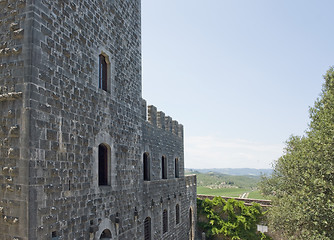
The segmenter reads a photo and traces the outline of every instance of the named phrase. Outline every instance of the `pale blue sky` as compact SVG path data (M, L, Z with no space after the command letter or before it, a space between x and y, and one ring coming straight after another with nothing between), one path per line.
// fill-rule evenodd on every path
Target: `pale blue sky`
M185 126L185 163L187 168L210 168L241 167L268 168L275 159L282 155L284 144L291 134L302 135L306 129L309 121L308 110L320 94L323 81L322 77L330 66L334 64L334 1L288 0L211 0L204 1L193 0L142 0L142 47L143 69L143 98Z

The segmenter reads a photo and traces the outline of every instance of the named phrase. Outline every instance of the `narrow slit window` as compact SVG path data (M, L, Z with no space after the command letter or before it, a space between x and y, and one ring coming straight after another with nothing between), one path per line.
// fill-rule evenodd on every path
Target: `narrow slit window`
M176 212L176 216L175 214L176 218L176 224L179 224L180 222L180 208L178 203L176 206L176 210L175 208Z
M191 207L189 210L189 232L190 240L193 240L193 215Z
M109 185L109 171L110 167L109 158L109 153L108 148L106 144L100 144L98 148L98 179L99 185Z
M147 217L144 222L144 239L147 240L151 240L151 218L149 217Z
M146 151L143 155L143 165L144 177L144 181L150 181L150 160L149 155Z
M102 54L100 54L99 57L99 88L105 90L103 91L108 91L108 65L106 57Z
M175 158L175 178L179 178L179 162L178 158Z
M163 211L163 233L166 233L168 230L168 213L166 209Z
M162 172L162 179L167 179L167 160L165 156L162 156L161 166Z

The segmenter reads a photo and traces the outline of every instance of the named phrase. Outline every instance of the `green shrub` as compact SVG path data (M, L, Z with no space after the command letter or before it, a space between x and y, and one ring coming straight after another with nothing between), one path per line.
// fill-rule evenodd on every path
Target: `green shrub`
M220 197L216 197L212 200L208 199L202 200L197 198L198 226L199 230L204 231L208 239L226 239L236 240L238 239L249 240L272 239L262 233L257 232L257 223L263 220L264 214L259 204L255 203L251 206L245 206L244 202L231 199L227 201Z

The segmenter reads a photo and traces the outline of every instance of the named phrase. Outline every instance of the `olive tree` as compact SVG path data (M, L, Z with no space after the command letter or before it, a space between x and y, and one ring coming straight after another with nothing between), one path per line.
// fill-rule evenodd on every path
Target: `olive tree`
M274 171L272 175L268 177L263 177L260 186L263 193L272 197L272 208L268 211L269 227L281 237L285 239L333 239L334 235L334 71L331 67L324 77L325 81L321 94L310 111L310 123L308 129L303 137L293 136L286 142L285 153L274 164Z

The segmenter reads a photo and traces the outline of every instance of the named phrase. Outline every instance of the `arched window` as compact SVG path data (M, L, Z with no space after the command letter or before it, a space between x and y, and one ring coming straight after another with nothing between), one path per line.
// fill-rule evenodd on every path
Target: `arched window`
M146 151L143 155L143 167L144 177L144 181L150 181L150 160L149 155Z
M175 158L175 178L179 178L179 162L178 158Z
M111 170L110 161L110 147L106 144L103 143L99 145L98 150L98 181L99 185L110 185L110 168Z
M176 212L176 216L175 214L176 218L176 224L179 224L180 222L180 208L178 203L176 206L176 210L175 208Z
M108 91L108 59L105 55L101 54L99 56L99 88L104 90L107 91Z
M166 233L168 230L168 213L166 209L164 209L163 214L163 233Z
M161 166L162 168L161 167L162 171L162 179L167 179L167 160L165 156L162 156Z
M144 222L144 240L151 240L151 218L149 217L147 217Z
M112 236L110 230L106 229L101 233L100 239L103 240L113 239L112 238Z

